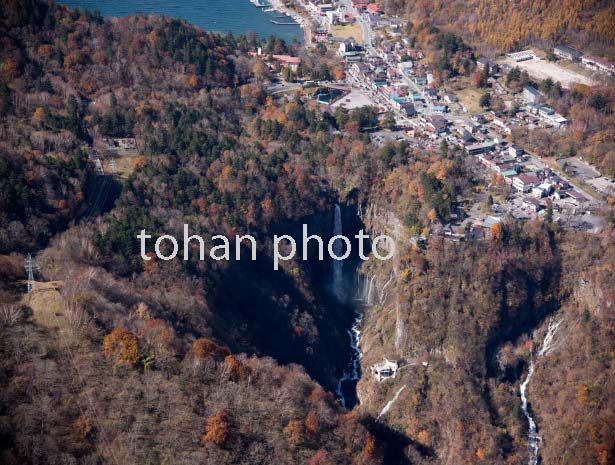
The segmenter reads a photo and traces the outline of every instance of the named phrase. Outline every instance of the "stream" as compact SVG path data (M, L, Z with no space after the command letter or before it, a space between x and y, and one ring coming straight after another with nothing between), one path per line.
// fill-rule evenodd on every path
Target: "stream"
M522 410L529 424L528 441L528 448L529 454L528 465L537 465L539 458L538 453L542 439L538 434L537 425L530 412L530 408L527 396L527 388L535 370L535 364L539 359L547 354L553 348L553 340L562 320L556 321L551 319L548 325L548 329L540 349L536 357L532 357L527 375L520 387L520 392L522 403Z

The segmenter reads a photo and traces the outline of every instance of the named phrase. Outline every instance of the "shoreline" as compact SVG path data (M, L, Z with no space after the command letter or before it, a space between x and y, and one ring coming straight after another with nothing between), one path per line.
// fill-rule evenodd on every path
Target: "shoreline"
M311 42L311 31L310 20L306 19L300 12L288 7L284 4L283 0L269 0L270 7L276 11L291 17L294 21L298 23L298 26L302 29L304 38L303 45L308 46Z

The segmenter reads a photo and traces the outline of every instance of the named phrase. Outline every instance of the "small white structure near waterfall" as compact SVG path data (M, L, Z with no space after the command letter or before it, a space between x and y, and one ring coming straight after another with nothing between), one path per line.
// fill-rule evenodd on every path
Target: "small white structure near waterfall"
M374 375L379 382L385 379L391 378L395 378L396 372L398 368L398 361L390 361L385 358L385 360L372 366L371 369L372 374Z

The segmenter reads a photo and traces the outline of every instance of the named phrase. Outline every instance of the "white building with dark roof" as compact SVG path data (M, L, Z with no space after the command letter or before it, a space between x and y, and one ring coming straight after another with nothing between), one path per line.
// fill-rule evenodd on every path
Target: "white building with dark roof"
M539 91L535 88L530 86L526 86L523 90L522 95L523 100L528 103L539 104L542 96Z
M571 61L576 62L580 61L582 56L583 56L583 52L580 51L568 46L564 45L558 45L553 48L553 53L560 58L566 59Z

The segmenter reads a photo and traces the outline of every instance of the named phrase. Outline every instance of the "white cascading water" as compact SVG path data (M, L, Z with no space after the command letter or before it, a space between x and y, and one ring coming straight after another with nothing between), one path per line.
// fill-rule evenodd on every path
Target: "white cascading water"
M332 259L332 288L334 296L340 301L344 301L345 297L343 282L343 260L338 260ZM342 225L341 208L337 203L335 206L333 230L333 236L342 235ZM342 239L336 239L333 244L333 251L336 256L342 256L344 253L344 243Z
M394 275L393 271L391 271L390 274L388 281L385 283L379 293L380 304L384 303L384 301L386 297L385 291L389 284L393 281Z
M375 275L372 276L372 277L368 279L368 284L364 291L365 293L365 298L364 303L369 306L373 304L373 297L374 285Z
M520 392L522 403L522 410L529 424L528 443L529 456L528 465L538 465L538 453L542 439L538 434L536 424L529 412L529 404L526 392L530 381L534 373L535 363L539 358L545 356L552 348L553 340L562 320L555 322L552 318L549 322L548 329L540 349L538 352L536 359L532 358L526 378L520 386Z
M340 399L342 406L347 407L352 407L348 404L348 400L344 391L344 384L349 383L356 383L360 377L360 361L363 355L360 349L360 327L362 319L362 315L357 315L350 330L347 331L350 339L351 355L351 359L347 369L345 369L342 376L338 382L336 393Z

